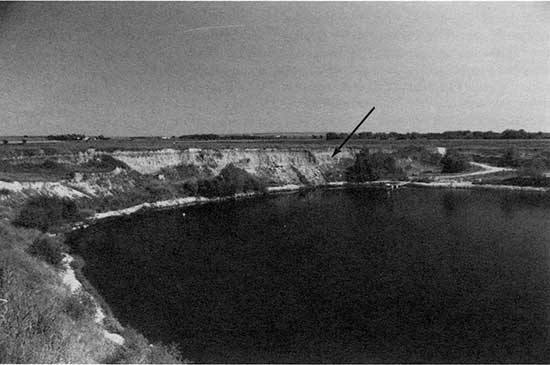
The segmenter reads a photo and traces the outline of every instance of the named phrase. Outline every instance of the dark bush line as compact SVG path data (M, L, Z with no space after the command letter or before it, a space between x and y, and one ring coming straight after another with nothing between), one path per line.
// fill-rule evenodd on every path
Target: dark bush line
M135 182L134 189L109 196L81 199L77 202L81 212L103 211L120 209L146 202L152 202L171 199L184 196L196 196L215 197L231 195L244 192L266 192L265 183L256 177L233 165L227 165L216 177L202 178L193 176L198 170L194 167L183 166L169 176L167 172L166 181L160 181L151 175L141 175L135 172L130 172L127 176ZM208 175L203 171L199 171L199 176Z
M233 195L238 193L251 192L265 192L266 190L265 184L256 177L242 169L238 168L232 164L229 164L221 170L219 175L213 178L207 179L200 179L196 181L196 189L194 181L190 181L185 187L191 191L196 190L196 195L199 195L207 197L213 197Z
M427 164L436 166L440 164L441 156L440 154L423 146L415 145L409 145L399 149L395 154L398 158L409 158Z
M66 298L63 304L63 311L70 316L73 320L78 321L83 319L87 317L91 317L95 313L96 309L96 305L92 297L87 293L83 291L79 291Z
M60 163L50 159L48 159L40 163L31 163L27 162L19 163L14 164L4 160L0 160L0 171L11 173L41 173L50 175L54 174L62 177L69 176L72 170L68 165Z
M346 180L352 182L361 182L378 180L383 178L387 178L400 180L406 178L405 172L397 166L395 157L390 154L381 152L370 153L369 149L363 149L356 156L355 163L346 170Z
M537 177L531 177L521 176L502 180L497 184L508 185L518 186L541 187L550 187L550 178L541 176Z
M44 174L49 176L53 175L62 178L69 179L73 177L75 172L108 172L112 171L116 168L127 169L131 169L125 163L106 154L102 154L80 165L78 165L67 163L61 163L51 159L47 159L40 163L23 162L21 163L11 163L8 161L0 160L0 171L11 173L25 173Z
M62 267L63 252L66 252L68 249L60 240L54 237L42 236L34 240L32 244L27 248L27 252L32 255L37 257L45 261L53 266L58 268Z
M352 136L353 139L366 139L389 140L415 140L420 139L437 140L476 139L486 139L493 140L498 139L502 140L519 139L550 139L550 133L538 132L528 132L522 129L518 130L507 129L502 132L484 131L472 131L468 130L456 131L447 131L440 133L423 133L411 132L407 133L389 132L388 133L382 132L377 133L369 132L361 132ZM347 137L348 133L340 133L330 132L326 134L326 140L343 139Z
M453 150L450 150L442 157L440 162L442 166L442 173L457 173L466 171L470 166L469 160L464 156L460 154Z
M82 167L86 169L96 170L103 171L111 171L117 168L125 169L129 169L128 165L121 161L116 159L108 154L102 154L97 157L83 164Z
M51 196L37 196L31 198L26 202L13 222L15 225L30 228L36 228L45 231L73 221L77 221L82 218L76 203L70 199Z

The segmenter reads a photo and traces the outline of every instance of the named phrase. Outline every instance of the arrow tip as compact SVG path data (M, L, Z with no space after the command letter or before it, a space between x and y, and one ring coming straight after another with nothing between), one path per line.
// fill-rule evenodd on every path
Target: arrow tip
M331 157L333 158L335 156L342 151L341 150L341 149L337 147L334 149L334 151Z

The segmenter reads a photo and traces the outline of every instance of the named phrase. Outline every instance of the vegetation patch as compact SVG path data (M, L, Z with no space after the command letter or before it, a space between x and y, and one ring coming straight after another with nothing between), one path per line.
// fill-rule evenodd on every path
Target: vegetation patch
M27 252L32 255L38 257L43 260L55 267L62 267L63 252L67 251L67 247L62 243L55 237L41 236L36 238L28 248Z
M47 159L41 162L25 162L13 163L6 160L0 160L0 171L4 174L11 176L18 176L18 174L29 174L35 176L39 176L56 179L63 179L71 176L72 170L70 166L66 164L60 163L52 159Z
M550 187L550 177L543 177L541 176L537 177L533 177L519 176L521 177L516 177L502 180L496 183L498 184L507 185L519 186L540 187Z
M265 184L259 179L242 169L238 168L232 164L229 164L221 170L219 175L213 178L207 179L201 179L197 181L197 193L202 196L209 197L227 196L239 193L252 192L265 192L266 190Z
M75 321L79 321L85 318L90 317L94 315L96 309L96 305L92 297L87 293L83 291L77 291L77 292L66 298L63 307L63 311L70 317Z
M30 228L36 228L45 231L50 229L73 221L77 221L81 219L81 215L75 202L69 199L51 196L37 196L28 199L20 211L13 223L19 226Z
M30 255L25 249L37 235L38 231L18 228L0 221L0 363L88 363L97 362L113 352L114 344L105 338L101 329L93 321L91 316L83 316L76 320L70 317L65 310L69 291L61 283L57 272L50 265L42 265L38 259Z
M395 157L388 153L380 152L370 153L368 149L363 149L357 155L354 164L346 170L346 180L352 182L359 182L372 181L382 179L392 179L399 180L407 178L405 172L397 166L396 159Z
M128 165L121 161L107 154L102 154L86 162L81 166L86 170L90 170L98 172L107 172L112 171L117 168L125 169L129 169Z
M464 155L460 154L454 150L450 150L442 157L440 162L442 166L442 173L456 173L463 172L469 169L470 165L469 161Z
M397 149L396 156L400 158L409 158L411 159L427 165L431 165L435 166L439 165L441 159L441 155L434 151L429 150L426 146L418 145L410 145Z

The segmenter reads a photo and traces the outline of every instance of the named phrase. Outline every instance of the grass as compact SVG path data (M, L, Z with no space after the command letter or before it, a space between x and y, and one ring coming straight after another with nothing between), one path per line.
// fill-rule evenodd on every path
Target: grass
M84 316L75 321L64 312L65 301L71 295L62 285L56 271L52 266L25 252L33 240L41 236L38 231L16 228L1 221L0 226L0 298L6 300L0 306L0 363L46 363L69 362L94 362L114 351L114 346L102 336L101 329L96 326L91 316Z

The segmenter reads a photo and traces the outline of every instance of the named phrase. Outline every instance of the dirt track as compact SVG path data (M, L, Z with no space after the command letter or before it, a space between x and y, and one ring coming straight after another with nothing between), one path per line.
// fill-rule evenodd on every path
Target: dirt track
M436 180L446 180L451 179L464 178L489 174L498 172L509 171L516 171L512 168L498 167L476 162L471 162L471 165L473 165L483 169L483 170L476 171L467 173L456 174L446 175L437 176Z

